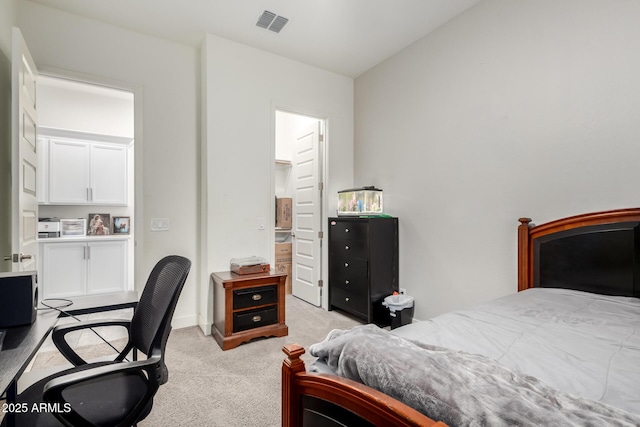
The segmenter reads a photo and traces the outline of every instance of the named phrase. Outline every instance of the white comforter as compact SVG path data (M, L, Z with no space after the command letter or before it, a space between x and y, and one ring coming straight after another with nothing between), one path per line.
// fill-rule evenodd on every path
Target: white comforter
M399 336L429 344L484 355L497 360L504 366L535 377L562 391L611 405L633 413L640 413L640 298L613 297L560 289L542 289L536 288L503 297L467 310L448 313L427 321L417 322L391 331Z

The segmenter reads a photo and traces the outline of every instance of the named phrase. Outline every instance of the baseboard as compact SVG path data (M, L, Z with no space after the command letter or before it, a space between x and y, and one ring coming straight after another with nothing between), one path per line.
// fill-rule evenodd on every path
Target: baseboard
M188 315L186 316L174 316L171 323L173 329L177 329L194 326L198 325L197 319L195 315Z
M199 320L198 324L205 335L211 335L212 333L212 324L208 322L200 316L198 316Z

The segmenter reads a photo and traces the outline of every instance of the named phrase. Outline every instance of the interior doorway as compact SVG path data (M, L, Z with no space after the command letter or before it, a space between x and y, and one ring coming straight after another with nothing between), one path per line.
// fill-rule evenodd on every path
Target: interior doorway
M275 255L274 263L277 270L288 273L287 292L316 306L322 306L322 251L323 211L323 176L326 134L326 124L324 119L276 109L275 120L275 146L274 203L278 205L277 198L291 199L291 227L274 227Z
M41 251L39 271L43 288L42 297L83 297L135 291L135 254L137 249L135 239L136 211L136 147L135 92L86 79L43 72L38 79L39 107L38 139L40 171L38 178L39 220L77 219L86 223L81 235L87 237L86 243L80 236L72 243L55 244L53 239L57 234L39 236ZM59 265L74 265L78 268L60 271ZM98 215L100 227L91 227Z

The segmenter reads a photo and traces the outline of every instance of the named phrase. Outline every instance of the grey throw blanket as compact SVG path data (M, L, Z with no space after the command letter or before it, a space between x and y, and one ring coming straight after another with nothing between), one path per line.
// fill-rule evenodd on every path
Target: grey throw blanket
M536 378L514 372L501 366L494 360L486 357L419 343L401 338L373 325L365 325L346 330L333 330L325 340L310 347L310 354L325 362L336 374L362 383L385 393L432 418L456 426L640 426L640 415L632 414L599 402L573 396L550 387Z

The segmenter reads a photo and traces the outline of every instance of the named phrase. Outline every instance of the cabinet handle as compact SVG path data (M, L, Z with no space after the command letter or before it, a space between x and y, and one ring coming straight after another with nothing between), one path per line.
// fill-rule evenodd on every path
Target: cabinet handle
M347 302L349 302L350 298L349 300L349 297L346 297L345 300Z
M349 280L345 280L345 284L347 285L351 282Z
M257 315L252 317L252 321L255 323L260 322L262 320L261 316Z
M91 201L90 192L90 188L86 188L86 192L87 200L90 201Z
M345 262L344 265L346 267L350 266L349 265L349 264Z
M349 233L350 230L347 228L345 228L345 232L348 233Z
M262 298L261 294L255 294L252 296L252 300L254 301L258 301L262 299Z
M349 250L350 248L347 244L345 247L345 250Z

